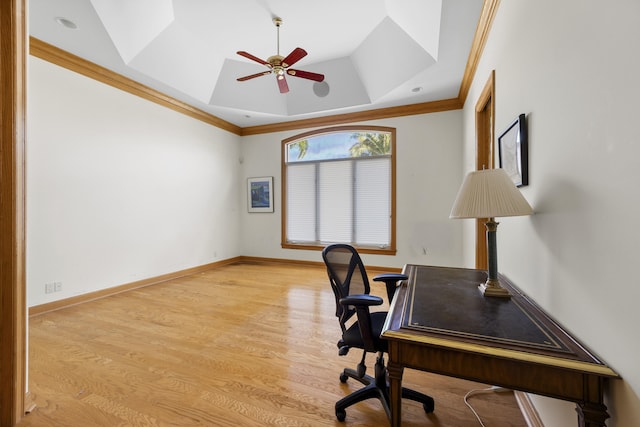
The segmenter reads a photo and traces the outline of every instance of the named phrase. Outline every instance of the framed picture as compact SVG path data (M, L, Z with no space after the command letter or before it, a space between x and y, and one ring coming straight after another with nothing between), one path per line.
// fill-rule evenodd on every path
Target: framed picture
M525 118L525 114L520 114L498 138L499 158L500 168L504 169L518 187L524 186L528 185L528 145L527 130Z
M247 190L248 198L248 212L274 212L273 201L273 177L255 177L253 178L248 178L248 186Z

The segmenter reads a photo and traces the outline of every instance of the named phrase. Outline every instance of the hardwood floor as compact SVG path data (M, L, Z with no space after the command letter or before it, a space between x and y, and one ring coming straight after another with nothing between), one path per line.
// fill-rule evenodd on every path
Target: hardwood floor
M379 402L372 400L348 408L346 423L337 422L333 403L361 385L351 380L345 385L339 382L339 374L344 367L355 367L362 353L353 350L345 357L338 356L335 344L340 336L334 301L324 268L281 264L242 263L221 267L202 273L135 290L30 318L29 365L29 386L37 406L18 426L319 426L387 426L388 422ZM467 391L488 386L407 369L404 384L432 395L436 401L436 412L427 415L417 403L403 401L403 426L463 427L480 425L462 400ZM469 399L488 427L508 426L522 427L526 424L511 392L489 392ZM373 356L368 357L369 373L373 370ZM384 291L373 284L374 292L382 296Z

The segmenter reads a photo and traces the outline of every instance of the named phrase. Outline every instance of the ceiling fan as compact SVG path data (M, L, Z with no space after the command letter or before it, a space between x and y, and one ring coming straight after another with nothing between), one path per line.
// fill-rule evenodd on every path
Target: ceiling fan
M237 81L244 81L265 75L275 73L280 93L285 93L289 92L289 88L285 76L286 75L312 80L321 83L324 79L324 75L312 72L288 68L307 55L306 51L299 47L295 48L287 57L280 56L280 51L279 30L282 23L282 18L274 17L273 21L277 29L277 54L269 57L266 61L259 58L245 51L238 51L237 54L269 67L269 70L254 74L238 78Z

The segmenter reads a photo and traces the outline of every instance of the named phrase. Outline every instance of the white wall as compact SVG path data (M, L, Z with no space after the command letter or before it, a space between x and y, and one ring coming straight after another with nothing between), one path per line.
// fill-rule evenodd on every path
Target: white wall
M460 161L462 154L462 110L357 123L395 127L397 142L397 196L397 256L363 255L365 263L378 266L401 267L406 263L411 263L454 266L462 263L461 250L462 234L460 221L447 219L462 179ZM321 262L321 252L281 248L281 140L308 130L292 131L242 137L242 173L246 187L246 178L258 176L273 176L275 191L275 213L247 213L246 202L243 208L241 241L243 255L261 257L316 261Z
M320 252L280 248L281 201L281 140L305 130L252 136L241 138L31 56L29 66L29 115L27 197L27 258L29 307L241 255L274 258L321 261ZM455 111L374 121L369 124L397 128L397 232L398 252L396 256L364 255L367 264L399 268L406 263L461 265L462 223L447 218L461 180L462 132L462 111ZM275 213L247 213L246 178L273 175L275 186ZM45 283L62 282L63 292L44 294Z
M27 198L27 292L29 306L40 304L189 268L240 255L238 212L244 189L239 180L239 137L150 102L30 56L28 75ZM45 283L62 281L62 292L44 294Z
M499 270L509 277L619 373L624 379L610 382L607 404L612 418L606 425L623 427L637 425L640 418L640 370L637 362L640 346L638 338L640 289L636 265L638 252L637 213L640 209L640 169L638 165L640 150L637 127L640 93L640 59L633 48L640 39L640 3L635 0L624 0L608 3L580 0L502 1L464 110L465 148L463 163L465 173L472 169L475 153L474 124L474 106L491 70L496 71L496 131L498 135L520 113L527 114L530 146L530 185L521 190L536 212L533 217L501 218L498 233ZM576 424L574 405L536 396L534 401L547 427L562 427ZM470 227L465 227L465 257L467 266L473 266L473 235Z

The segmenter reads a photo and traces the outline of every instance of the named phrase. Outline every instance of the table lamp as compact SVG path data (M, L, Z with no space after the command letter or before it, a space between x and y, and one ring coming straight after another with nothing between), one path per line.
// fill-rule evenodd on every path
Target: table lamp
M486 282L478 286L485 297L486 296L509 298L511 296L508 290L501 286L498 278L496 232L499 223L495 221L495 217L499 217L529 215L533 213L532 208L503 169L497 168L470 172L466 177L458 193L449 217L458 219L467 218L489 218L485 224L487 231L488 267L488 278Z

